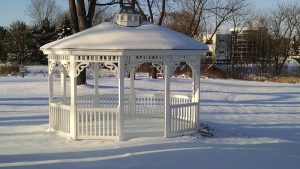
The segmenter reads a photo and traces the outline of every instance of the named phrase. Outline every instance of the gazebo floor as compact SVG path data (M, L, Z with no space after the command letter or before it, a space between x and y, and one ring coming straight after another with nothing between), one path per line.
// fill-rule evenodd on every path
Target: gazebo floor
M162 117L131 117L125 116L124 123L125 128L124 129L124 134L125 140L129 140L134 138L151 137L163 137L164 133L164 118Z

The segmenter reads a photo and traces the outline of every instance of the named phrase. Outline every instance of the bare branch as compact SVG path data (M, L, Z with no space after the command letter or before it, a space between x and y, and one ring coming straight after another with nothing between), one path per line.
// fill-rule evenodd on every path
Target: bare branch
M57 21L58 17L61 13L61 9L56 4L54 0L31 0L27 10L28 15L33 19L35 25L36 24L40 24L43 20L47 20L53 25Z

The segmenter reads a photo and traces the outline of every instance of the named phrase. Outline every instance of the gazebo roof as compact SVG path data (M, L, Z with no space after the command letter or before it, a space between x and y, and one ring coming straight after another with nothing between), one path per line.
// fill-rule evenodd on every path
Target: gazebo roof
M86 30L56 41L47 44L41 47L41 50L60 50L73 50L71 49L81 50L146 50L208 50L207 45L204 44L187 36L162 26L157 25L148 23L145 23L138 27L126 27L117 25L117 24L107 22L98 25Z

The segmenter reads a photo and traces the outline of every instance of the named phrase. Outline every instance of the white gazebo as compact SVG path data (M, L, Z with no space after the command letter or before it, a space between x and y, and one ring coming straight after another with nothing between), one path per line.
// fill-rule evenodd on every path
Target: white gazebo
M172 137L197 131L199 124L198 120L199 108L200 86L200 56L207 50L207 46L202 43L184 35L164 27L148 23L143 24L135 27L128 27L112 23L103 23L89 29L57 41L42 46L41 49L48 57L49 79L49 127L51 132L57 132L73 139L105 139L124 140L124 119L127 115L131 118L136 118L140 116L147 118L159 113L164 119L164 137ZM134 72L139 65L146 62L149 62L164 74L164 93L159 94L153 93L146 94L135 93L134 80ZM188 95L172 95L170 92L170 77L181 61L185 62L191 67L193 76L193 87L191 97ZM94 88L94 94L90 95L77 95L76 77L87 67L91 67L95 75ZM99 83L99 72L102 69L109 69L118 79L118 93L105 94L101 94L98 89ZM61 73L61 98L54 98L53 91L53 67L60 67ZM124 80L126 72L130 74L130 93L124 93ZM69 77L70 83L70 95L67 96L66 78Z

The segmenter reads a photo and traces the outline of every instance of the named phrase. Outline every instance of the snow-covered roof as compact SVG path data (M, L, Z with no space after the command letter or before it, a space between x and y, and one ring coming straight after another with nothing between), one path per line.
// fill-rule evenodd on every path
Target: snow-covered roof
M148 23L142 25L138 27L128 27L120 26L116 24L106 22L108 23L103 23L86 30L56 41L47 44L41 47L41 50L62 49L71 49L94 50L121 50L144 49L154 49L159 50L163 49L172 50L208 50L207 46L201 42L193 39L187 36L162 26L157 25Z

